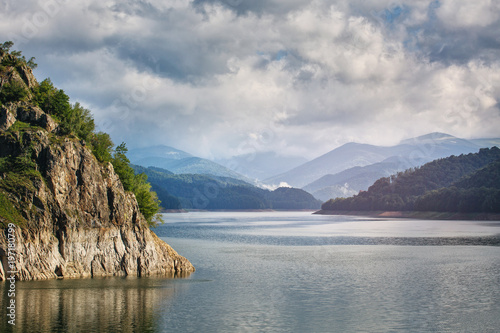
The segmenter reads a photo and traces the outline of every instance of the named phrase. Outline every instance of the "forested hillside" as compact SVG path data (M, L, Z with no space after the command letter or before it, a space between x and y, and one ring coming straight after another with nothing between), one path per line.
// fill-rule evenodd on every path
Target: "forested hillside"
M494 147L490 149L482 149L477 153L450 157L437 160L426 164L419 168L410 169L389 177L380 178L367 191L363 191L353 197L332 199L322 205L323 210L379 211L418 210L464 212L498 212L500 208L499 166L500 162L500 149Z
M221 177L209 175L193 174L173 174L169 171L158 168L146 168L139 166L134 166L136 173L145 173L162 202L163 209L232 209L236 210L243 209L318 209L321 203L310 194L302 190L293 188L278 188L274 192L259 188L240 180L228 177Z
M479 170L455 183L450 187L428 192L422 196L418 197L415 203L414 210L425 211L470 212L500 212L500 161L496 161Z

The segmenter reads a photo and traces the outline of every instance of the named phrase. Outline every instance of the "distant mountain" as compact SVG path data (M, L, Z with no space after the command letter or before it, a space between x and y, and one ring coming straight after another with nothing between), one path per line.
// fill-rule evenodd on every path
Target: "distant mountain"
M391 157L381 162L362 167L353 167L333 175L326 175L302 188L321 200L325 201L331 198L342 197L348 197L358 193L361 190L366 190L376 180L382 177L386 177L399 171L412 167L412 165L406 161L395 157Z
M223 177L229 177L239 179L246 181L252 181L238 173L212 161L198 157L177 149L167 146L161 145L159 146L149 147L138 149L133 149L128 152L127 156L130 160L132 164L148 167L152 166L168 170L176 174L205 174Z
M265 196L270 203L273 209L315 209L322 202L315 198L309 193L303 190L294 188L284 187L280 187L273 191L268 191Z
M284 156L278 154L274 152L266 152L262 153L258 153L241 155L227 159L217 160L216 162L251 179L255 179L262 180L296 167L307 162L307 159L302 157Z
M287 157L271 152L242 155L216 162L194 156L181 150L163 145L130 150L128 156L132 163L146 167L153 166L168 170L176 174L202 174L239 179L254 185L265 184L277 187L284 182L294 187L300 187L322 200L338 197L346 197L367 189L375 180L409 168L419 166L438 158L475 152L480 148L491 147L500 143L500 139L496 138L465 140L443 133L431 133L420 137L404 140L399 144L389 147L355 143L349 143L335 149L313 160L300 164L306 159L294 157ZM276 176L267 177L272 174L279 174Z
M135 173L144 173L148 176L148 180L157 192L161 201L166 200L167 205L161 205L165 208L204 209L280 209L318 209L322 203L304 190L293 188L279 188L273 191L264 190L238 179L201 174L174 174L159 168L146 168L139 166L134 166Z
M485 138L483 139L474 139L468 140L471 142L481 147L491 147L495 146L500 147L500 138Z
M436 132L414 138L404 140L400 142L400 145L407 145L411 147L410 151L406 152L405 157L413 159L416 162L422 164L435 159L455 155L465 154L477 151L479 148L483 148L483 145L474 143L468 140L458 138L448 134ZM491 147L494 145L485 144L484 147Z
M474 153L435 160L415 169L410 169L392 176L378 179L367 191L363 191L353 197L332 199L322 204L322 209L328 211L406 211L417 210L422 211L473 212L500 212L500 148L481 148L478 153Z
M348 143L327 153L313 160L299 166L289 171L264 180L265 184L277 184L285 182L294 187L302 187L328 174L334 174L356 166L366 166L375 163L380 162L389 157L399 154L406 149L400 146L390 147L383 147L366 144Z
M128 151L127 156L131 162L137 164L136 161L142 160L148 158L156 158L170 160L180 160L186 158L194 156L178 149L163 145L156 145L158 146L144 147L146 148L131 149Z
M385 147L351 143L342 146L320 157L290 171L266 180L265 183L276 183L280 181L284 181L293 186L301 187L315 196L324 200L330 198L350 195L361 190L366 190L370 184L377 179L411 167L419 166L438 158L475 152L480 148L491 147L496 139L478 139L473 142L442 133L431 133L426 135L406 140L395 146ZM308 184L303 182L312 179Z

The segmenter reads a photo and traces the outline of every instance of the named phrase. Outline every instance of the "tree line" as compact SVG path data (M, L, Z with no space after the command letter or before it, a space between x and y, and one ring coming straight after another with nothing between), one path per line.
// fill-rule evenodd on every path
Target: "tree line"
M500 148L495 147L480 149L478 153L464 154L436 160L417 168L413 168L389 177L379 178L367 191L363 191L352 197L331 199L322 205L322 209L326 210L367 211L409 211L413 210L424 211L473 212L500 212Z
M292 188L279 188L273 191L266 190L234 178L197 174L176 174L164 169L152 167L146 168L139 166L134 166L135 172L147 174L149 180L161 199L163 207L170 209L205 209L209 210L226 209L240 210L249 209L318 209L321 203L310 194L300 189ZM165 205L165 201L170 202L172 206Z

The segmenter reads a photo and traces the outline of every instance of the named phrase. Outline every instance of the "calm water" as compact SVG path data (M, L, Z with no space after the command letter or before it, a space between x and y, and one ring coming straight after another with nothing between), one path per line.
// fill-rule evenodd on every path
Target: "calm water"
M17 282L17 313L15 330L7 322L3 312L0 332L334 332L499 332L500 323L500 222L389 220L339 216L319 216L304 212L280 212L240 213L207 213L169 214L165 216L167 223L155 230L159 236L192 261L198 271L187 277L166 279L146 278L121 278ZM5 284L0 284L0 308L5 311L7 298Z

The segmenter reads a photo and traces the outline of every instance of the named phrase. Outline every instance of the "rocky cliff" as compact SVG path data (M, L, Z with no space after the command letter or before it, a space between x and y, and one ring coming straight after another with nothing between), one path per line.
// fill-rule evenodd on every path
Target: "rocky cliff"
M8 265L9 241L15 238L16 277L20 280L36 280L41 279L131 275L135 276L166 275L195 271L190 262L157 237L149 228L147 222L140 212L135 196L125 191L112 165L99 163L85 143L75 137L59 135L58 123L40 109L29 102L29 97L23 101L10 103L0 106L0 260L0 280L5 280L10 269ZM29 68L25 66L16 68L4 67L2 75L9 82L15 81L30 88L37 83Z

